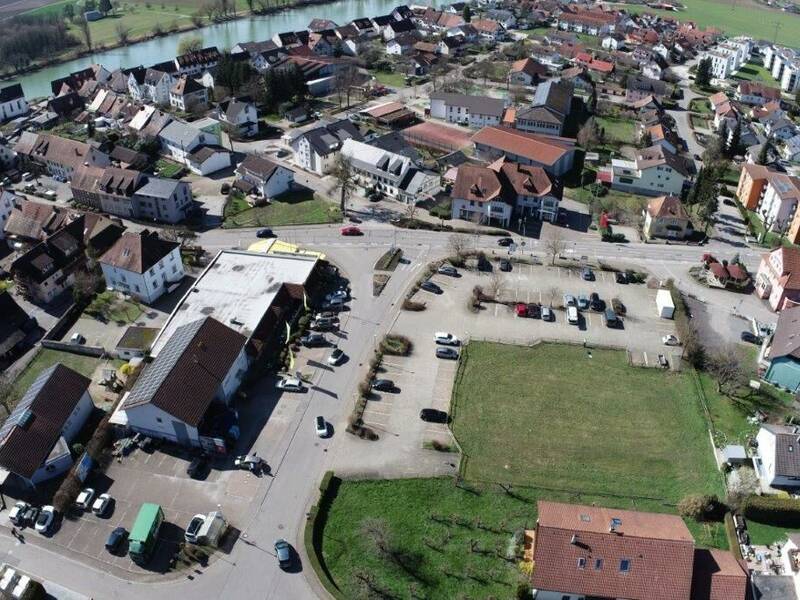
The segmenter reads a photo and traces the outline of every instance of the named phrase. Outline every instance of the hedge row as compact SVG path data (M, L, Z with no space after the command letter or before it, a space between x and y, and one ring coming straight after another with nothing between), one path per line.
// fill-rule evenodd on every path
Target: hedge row
M800 500L787 497L775 496L757 496L753 495L745 499L741 509L744 516L748 519L778 527L795 528L800 528Z
M319 503L311 508L308 515L304 531L304 544L309 561L319 581L329 594L337 600L345 600L345 597L334 582L327 568L321 558L321 550L322 534L330 505L338 489L340 482L335 476L333 471L326 471L319 486L320 492Z

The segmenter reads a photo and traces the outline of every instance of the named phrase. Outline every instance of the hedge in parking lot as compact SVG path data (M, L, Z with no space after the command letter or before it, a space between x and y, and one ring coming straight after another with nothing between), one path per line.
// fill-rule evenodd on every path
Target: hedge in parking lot
M410 339L404 336L395 334L387 334L382 341L380 345L380 349L384 354L396 356L406 356L410 354L412 349L412 343Z

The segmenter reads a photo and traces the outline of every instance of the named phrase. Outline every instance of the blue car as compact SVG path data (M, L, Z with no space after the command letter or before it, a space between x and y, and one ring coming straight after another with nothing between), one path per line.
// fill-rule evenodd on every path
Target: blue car
M110 534L105 544L105 548L111 553L113 554L117 553L127 536L127 532L125 528L121 527L116 527Z

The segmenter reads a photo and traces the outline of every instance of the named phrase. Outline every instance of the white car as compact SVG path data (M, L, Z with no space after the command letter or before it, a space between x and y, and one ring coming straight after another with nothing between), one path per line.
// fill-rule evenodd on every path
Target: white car
M22 525L22 520L23 514L30 508L29 504L23 501L17 501L10 511L8 517L11 522L16 525Z
M457 337L450 333L446 332L435 332L435 341L437 344L446 345L456 346L460 345L460 341Z
M79 494L75 502L76 506L85 510L89 510L91 508L93 499L95 495L95 491L91 488L84 488Z
M53 506L48 505L43 507L36 520L34 527L37 532L42 533L47 533L52 526L55 518L55 510Z
M86 340L84 336L80 333L78 332L74 332L70 339L70 343L74 345L80 345L84 344Z
M679 346L681 341L674 335L670 334L662 337L662 341L664 345L673 346Z
M95 500L92 506L92 512L99 516L103 516L108 510L112 501L112 497L107 493L103 493Z
M328 424L322 416L317 416L315 420L315 424L316 432L319 437L324 438L328 436L329 431Z
M331 366L336 366L341 363L345 356L343 351L338 348L334 348L331 354L327 360L327 363Z
M205 522L206 518L204 514L195 514L192 518L185 531L184 537L187 542L194 544L198 543L198 534Z
M299 378L293 377L281 379L276 383L276 387L281 390L289 391L294 392L299 392L305 390L303 383Z

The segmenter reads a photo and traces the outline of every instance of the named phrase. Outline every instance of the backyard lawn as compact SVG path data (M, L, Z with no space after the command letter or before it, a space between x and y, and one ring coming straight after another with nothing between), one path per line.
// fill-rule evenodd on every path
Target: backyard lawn
M16 403L24 394L39 374L47 368L57 363L61 363L70 368L88 377L92 374L99 363L97 358L49 349L41 348L35 357L13 382L10 396L12 405Z
M712 124L709 119L699 115L691 114L689 116L691 127L694 129L712 129Z
M758 61L751 61L742 66L733 78L739 80L758 81L763 83L772 87L779 87L779 85L772 75L770 71L763 67L762 63Z
M405 74L394 72L390 73L376 70L373 70L369 73L374 76L379 83L391 88L399 88L405 86Z
M690 101L689 106L690 111L699 113L704 114L711 114L711 110L710 105L707 99L703 98L695 98Z
M636 137L636 122L631 119L620 119L605 117L596 117L596 124L605 131L605 136L608 141L615 141L620 143L631 144L635 143Z
M264 206L250 207L243 198L232 198L225 206L223 227L227 228L298 225L329 223L340 222L342 217L338 206L331 202L314 196L309 190L296 193L289 193L274 199L271 204Z

